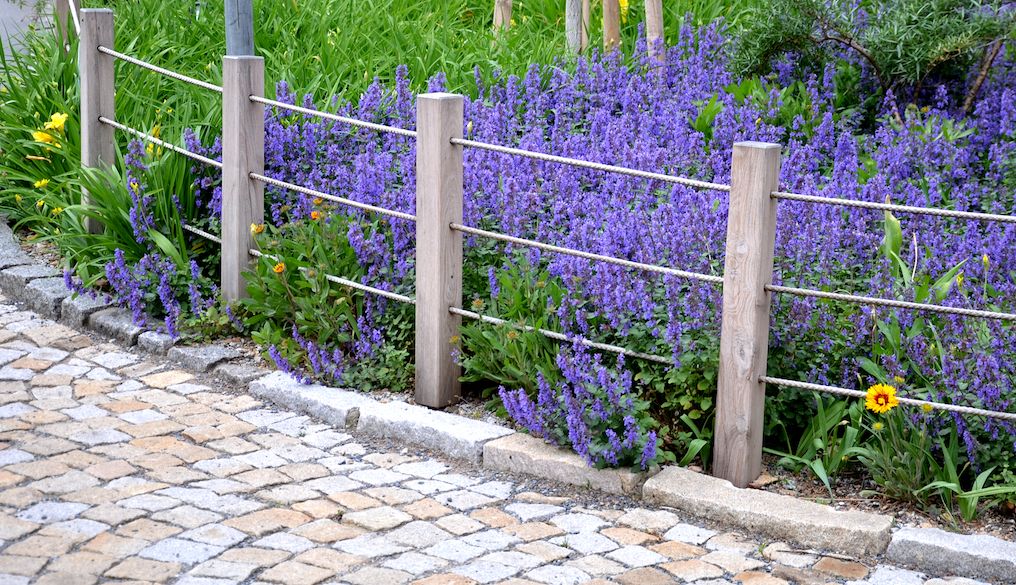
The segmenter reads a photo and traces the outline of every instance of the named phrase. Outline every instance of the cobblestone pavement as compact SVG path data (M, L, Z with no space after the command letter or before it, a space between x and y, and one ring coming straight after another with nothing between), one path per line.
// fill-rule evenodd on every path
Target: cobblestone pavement
M346 584L609 583L647 585L670 583L773 585L789 582L825 584L865 578L869 583L945 583L909 571L802 552L691 522L669 511L640 508L630 501L451 464L406 447L364 442L293 412L276 410L215 380L198 378L162 362L106 344L0 301L0 584L180 583L213 585L239 583Z

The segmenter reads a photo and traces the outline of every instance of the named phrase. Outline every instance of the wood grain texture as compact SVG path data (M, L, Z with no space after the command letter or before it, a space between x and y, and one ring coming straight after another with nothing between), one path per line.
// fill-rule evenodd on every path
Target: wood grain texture
M603 0L603 40L605 50L609 52L620 45L620 9L619 0Z
M513 4L512 0L494 0L493 26L495 30L509 29L511 25L511 21Z
M584 53L588 49L589 45L591 10L590 0L582 0L582 30L580 51Z
M225 0L224 6L226 34L227 55L234 56L249 56L254 54L253 9L252 0Z
M107 9L86 9L81 11L81 34L78 57L80 82L81 140L81 163L83 167L104 168L115 164L114 128L99 122L100 116L114 119L114 61L112 57L98 51L98 45L114 48L114 11ZM91 233L101 233L104 227L94 218L86 218L86 228ZM89 199L88 191L82 190L82 202L87 203Z
M646 0L645 4L646 20L645 26L648 50L650 57L660 62L664 60L665 55L664 36L664 24L662 0Z
M566 44L568 49L571 53L578 54L582 49L582 37L583 33L582 20L582 0L566 0L565 11Z
M759 476L761 465L765 385L758 380L766 371L769 330L770 293L763 289L772 279L776 221L776 201L769 196L778 187L781 147L775 144L744 142L734 144L724 273L723 302L720 348L720 365L715 428L714 475L728 480L738 487L744 487Z
M416 350L415 399L418 404L438 409L456 402L460 396L460 368L452 357L453 339L459 335L462 318L448 312L450 306L462 307L462 233L450 229L449 224L463 222L463 160L462 147L450 143L450 139L463 137L463 96L443 93L421 94L417 100L417 118L416 287L415 345Z
M241 273L249 268L252 259L248 251L254 246L250 227L252 223L264 223L264 189L262 183L250 179L250 172L264 173L264 107L248 99L250 95L264 96L264 63L262 57L244 56L227 56L223 58L222 219L221 291L228 301L246 297L246 283Z

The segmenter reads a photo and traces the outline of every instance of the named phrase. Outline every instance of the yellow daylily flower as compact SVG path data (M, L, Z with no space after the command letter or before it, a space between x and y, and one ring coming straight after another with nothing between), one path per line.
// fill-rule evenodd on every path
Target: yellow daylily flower
M49 179L44 178L34 182L34 187L40 189L45 188L50 183Z
M51 117L49 121L44 124L44 129L49 130L54 130L58 132L63 132L66 122L68 118L68 114L62 113L54 113Z

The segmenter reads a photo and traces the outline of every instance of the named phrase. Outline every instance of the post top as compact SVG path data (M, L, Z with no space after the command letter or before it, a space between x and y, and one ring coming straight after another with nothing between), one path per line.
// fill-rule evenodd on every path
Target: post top
M108 14L112 15L114 11L109 8L82 8L78 11L80 15L83 16L91 14Z
M460 100L464 97L460 94L444 92L435 92L431 93L418 94L417 99L436 100Z
M223 61L232 61L236 62L241 61L258 61L263 62L264 60L263 56L251 55L223 55Z
M782 145L774 143L761 142L755 141L743 141L734 143L734 148L748 148L769 150L772 149L782 149Z

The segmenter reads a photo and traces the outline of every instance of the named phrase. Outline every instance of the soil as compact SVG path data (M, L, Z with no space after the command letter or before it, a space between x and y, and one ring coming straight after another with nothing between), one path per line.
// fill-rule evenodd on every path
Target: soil
M793 473L777 465L777 456L765 455L763 459L763 473L751 487L829 505L839 510L858 510L895 516L898 526L913 527L935 527L948 531L966 534L990 534L1009 541L1016 541L1016 508L1010 505L981 510L977 518L969 523L952 517L941 509L922 510L913 504L889 499L878 495L878 486L859 469L847 469L833 479L832 496L823 484L808 472ZM484 400L476 393L466 388L461 401L445 410L470 418L515 428L511 422L500 418L486 409ZM28 255L59 270L63 269L62 258L52 242L33 241L28 233L19 233L21 247ZM271 368L262 357L260 348L249 338L238 336L215 340L220 344L239 350L243 356L236 362L259 367ZM398 401L414 404L412 393L383 391L363 392L381 402Z

